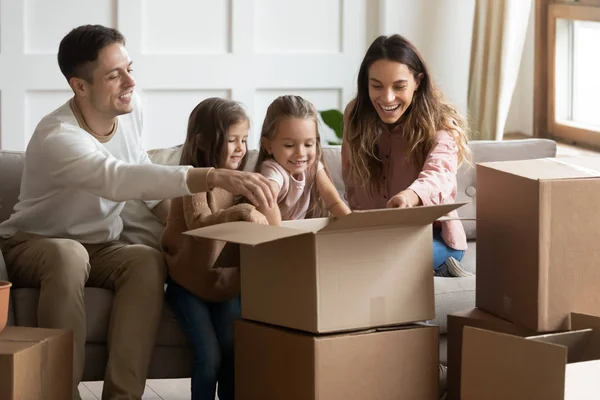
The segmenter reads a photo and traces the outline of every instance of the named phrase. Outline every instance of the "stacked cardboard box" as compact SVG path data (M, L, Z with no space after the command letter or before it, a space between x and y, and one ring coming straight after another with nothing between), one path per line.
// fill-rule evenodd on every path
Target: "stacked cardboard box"
M339 219L317 219L287 222L278 227L239 222L222 224L187 232L191 235L241 244L241 276L242 320L236 324L236 399L368 399L436 399L438 395L438 327L420 323L434 318L434 296L432 262L432 223L460 205L443 205L426 207L356 212Z
M73 332L68 330L43 329L39 328L9 326L0 333L0 400L59 400L70 399L72 395L73 367Z
M600 315L600 215L598 203L600 196L600 157L584 157L487 163L477 165L477 281L476 304L478 309L449 316L449 399L540 398L600 398L600 392L596 378L589 375L597 372L600 355L600 320L592 315ZM581 397L584 388L591 397Z

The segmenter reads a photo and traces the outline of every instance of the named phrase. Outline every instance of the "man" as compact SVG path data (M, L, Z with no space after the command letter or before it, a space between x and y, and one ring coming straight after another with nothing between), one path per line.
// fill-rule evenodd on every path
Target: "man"
M0 225L0 247L6 258L10 279L16 287L40 287L38 321L39 327L72 329L75 336L73 398L80 399L77 387L83 375L86 333L85 329L84 286L102 287L116 291L108 331L109 354L102 399L141 399L162 310L166 269L162 254L153 248L141 245L128 245L118 242L122 229L121 211L126 200L141 199L164 221L167 213L168 199L220 187L233 193L246 196L257 206L273 203L273 197L266 179L257 174L217 169L153 165L142 147L142 122L138 96L134 91L135 82L132 76L132 63L125 48L125 39L117 30L96 25L75 28L62 39L58 53L58 63L74 94L72 99L42 119L28 144L19 200L10 219Z

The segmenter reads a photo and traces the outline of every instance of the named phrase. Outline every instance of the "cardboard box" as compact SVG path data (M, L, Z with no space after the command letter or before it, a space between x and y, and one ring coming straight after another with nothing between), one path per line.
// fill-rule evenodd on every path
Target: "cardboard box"
M308 400L315 399L338 400L391 399L438 400L439 360L438 346L439 330L437 326L416 325L400 327L396 329L371 330L344 334L314 335L239 319L235 329L236 400Z
M600 398L600 332L600 318L581 314L571 314L572 331L528 337L521 337L470 327L464 328L462 379L462 399L466 400L495 399L528 400L534 399L555 400L580 400Z
M318 219L287 221L280 227L241 222L224 223L187 232L191 235L241 244L241 301L243 318L316 333L323 333L429 320L434 318L434 293L432 263L432 222L461 205L449 205L355 212L338 219Z
M447 333L448 347L447 354L448 372L447 400L461 400L461 374L463 338L463 329L467 326L489 330L494 332L511 334L518 336L525 336L534 335L533 331L519 326L476 308L471 309L448 315L448 328Z
M477 248L476 303L477 307L518 324L540 332L568 330L568 316L570 312L596 314L600 312L600 228L600 213L597 208L600 197L600 157L583 157L487 163L477 165Z
M72 398L73 372L73 331L9 326L0 335L0 400L62 400Z

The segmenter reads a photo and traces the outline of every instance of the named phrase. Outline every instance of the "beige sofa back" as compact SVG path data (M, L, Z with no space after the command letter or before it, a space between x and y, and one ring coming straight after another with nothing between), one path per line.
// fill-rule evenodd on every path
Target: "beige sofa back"
M472 141L470 145L473 155L473 165L463 165L460 169L458 176L458 195L457 202L463 202L470 203L459 209L459 215L463 218L475 219L477 193L476 186L475 163L487 161L496 161L556 157L556 143L550 140L542 139L525 139L509 141ZM162 230L162 226L140 201L129 201L122 214L124 225L123 239L130 242L147 244L155 246ZM0 222L8 218L18 198L20 183L24 161L24 152L0 151ZM324 149L325 161L329 168L336 187L343 197L344 187L341 175L341 153L339 147L328 147ZM173 165L179 162L179 148L149 150L150 156L154 163ZM474 221L463 221L469 239L476 239L476 226ZM247 169L253 169L257 155L257 151L251 151Z

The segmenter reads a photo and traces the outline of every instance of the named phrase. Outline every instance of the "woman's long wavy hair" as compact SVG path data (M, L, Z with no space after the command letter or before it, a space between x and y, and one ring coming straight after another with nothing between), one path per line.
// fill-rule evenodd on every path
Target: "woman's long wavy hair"
M261 131L261 144L256 165L255 172L260 172L262 163L266 160L273 159L272 155L268 153L265 147L262 143L264 139L272 140L278 132L277 130L279 122L285 118L309 119L315 122L316 138L316 153L315 162L310 166L306 173L312 175L312 184L309 208L307 212L306 218L311 218L324 217L330 215L320 194L317 189L316 177L319 160L324 167L327 174L330 175L324 161L319 130L319 122L316 109L313 104L300 96L290 95L285 95L277 98L268 107Z
M188 122L186 139L183 145L180 161L180 165L190 165L194 167L206 167L221 168L228 130L234 125L249 120L248 116L241 105L235 101L218 98L208 98L199 103L191 112ZM243 171L247 158L247 152L242 159L237 169Z
M403 37L397 34L390 36L380 36L371 44L361 64L358 75L358 90L356 98L351 101L346 112L346 121L345 134L352 160L350 174L354 181L364 184L372 193L380 191L383 164L377 153L377 146L381 133L388 128L379 117L369 97L369 71L372 64L379 60L391 60L406 65L419 85L408 108L398 122L402 124L409 161L421 169L436 140L436 132L446 130L453 136L458 147L459 165L470 158L468 146L469 129L466 121L444 97L435 84L423 59L415 47Z

